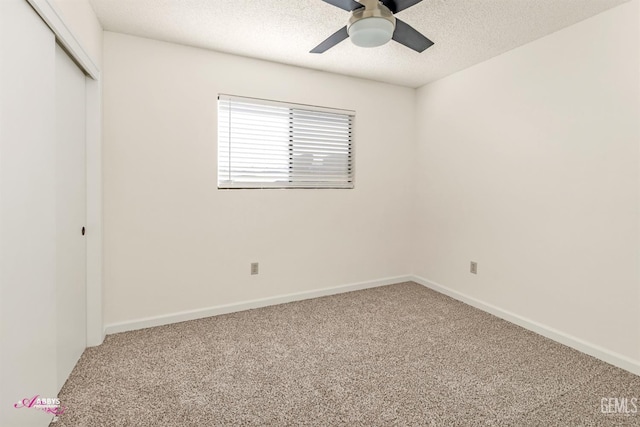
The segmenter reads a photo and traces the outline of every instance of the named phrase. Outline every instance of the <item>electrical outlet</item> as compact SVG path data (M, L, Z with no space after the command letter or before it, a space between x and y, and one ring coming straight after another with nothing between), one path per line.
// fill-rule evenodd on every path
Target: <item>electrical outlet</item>
M259 263L257 262L253 262L255 263L251 263L251 275L257 275L259 272Z
M471 261L470 264L470 272L473 274L477 274L477 266L478 268L477 262Z

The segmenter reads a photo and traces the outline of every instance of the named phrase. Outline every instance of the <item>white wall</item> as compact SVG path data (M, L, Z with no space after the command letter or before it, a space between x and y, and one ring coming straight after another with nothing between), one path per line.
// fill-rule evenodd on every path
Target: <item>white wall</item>
M640 331L639 222L640 218L639 153L640 81L638 20L640 3L636 0L419 89L417 97L416 216L414 272L419 276L467 296L495 306L632 360L640 361ZM469 261L479 262L478 276L469 274Z
M411 172L408 166L414 139L414 91L410 89L218 53L114 33L104 33L104 140L105 320L106 325L191 310L408 274L409 213ZM355 110L356 189L350 190L216 190L217 93L225 93ZM249 275L250 262L260 262L260 275Z

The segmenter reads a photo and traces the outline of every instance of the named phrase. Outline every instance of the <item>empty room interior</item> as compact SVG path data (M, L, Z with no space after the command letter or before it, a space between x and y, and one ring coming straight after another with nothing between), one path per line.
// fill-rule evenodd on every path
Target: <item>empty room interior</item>
M494 425L515 426L640 425L640 0L301 0L296 2L236 0L0 0L0 426L56 426L371 425Z

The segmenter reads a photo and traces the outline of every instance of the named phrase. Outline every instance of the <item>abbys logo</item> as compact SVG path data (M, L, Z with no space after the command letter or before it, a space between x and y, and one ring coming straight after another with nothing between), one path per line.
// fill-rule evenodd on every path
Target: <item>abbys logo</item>
M635 415L638 411L638 398L616 397L603 397L601 400L601 412L604 414L624 414Z
M51 414L55 416L62 415L66 409L66 407L61 406L59 398L43 398L38 395L36 395L30 398L25 398L13 405L15 409L25 408L29 408L38 409Z

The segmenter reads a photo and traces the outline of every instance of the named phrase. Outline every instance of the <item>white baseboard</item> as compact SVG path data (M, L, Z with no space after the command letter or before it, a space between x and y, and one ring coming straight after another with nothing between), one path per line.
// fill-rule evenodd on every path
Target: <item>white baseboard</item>
M577 350L635 374L640 376L640 361L635 360L620 354L616 353L594 344L575 337L558 330L487 303L447 287L418 276L411 276L411 280L433 290L446 295L522 327Z
M421 277L413 275L407 275L320 289L240 302L146 318L105 325L105 335L164 325L214 316L285 303L383 286L410 281L414 282L465 303L553 340L640 376L640 362L601 347L540 323L516 314Z
M397 276L372 281L362 282L334 287L288 294L265 298L186 311L110 324L105 326L105 335L135 330L181 322L258 308L342 293L394 284L413 280L411 276Z

